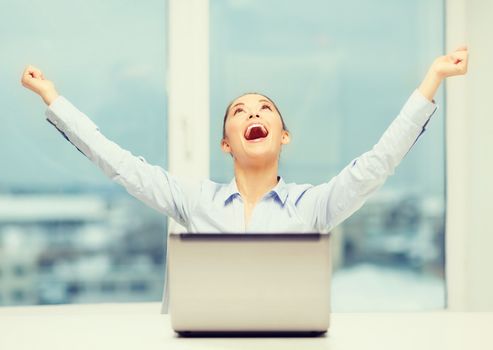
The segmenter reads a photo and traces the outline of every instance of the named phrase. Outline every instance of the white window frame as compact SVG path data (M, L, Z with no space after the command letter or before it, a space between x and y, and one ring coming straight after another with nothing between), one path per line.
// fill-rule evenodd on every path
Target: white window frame
M467 296L467 273L466 268L467 254L467 232L469 231L467 219L468 205L468 196L469 188L464 184L468 178L469 167L467 158L470 153L468 146L468 124L466 106L466 84L458 79L446 79L445 85L446 93L445 104L446 128L445 132L446 136L446 227L445 231L446 241L445 253L446 257L446 271L447 311L468 311ZM446 36L446 53L454 50L459 44L466 43L466 0L446 0L445 6Z
M199 180L205 178L209 178L210 147L209 142L209 52L209 0L168 0L167 16L168 20L168 59L167 76L168 114L168 171L178 176ZM182 232L186 229L169 217L168 224L168 232Z

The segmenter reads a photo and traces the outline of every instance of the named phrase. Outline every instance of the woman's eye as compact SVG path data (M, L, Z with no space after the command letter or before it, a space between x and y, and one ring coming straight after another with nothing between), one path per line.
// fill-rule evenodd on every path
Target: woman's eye
M237 112L242 111L244 110L241 108L239 108L235 110L233 114L234 115L236 115Z
M272 110L270 106L268 105L263 105L262 108L263 110L265 106L266 107L270 110Z

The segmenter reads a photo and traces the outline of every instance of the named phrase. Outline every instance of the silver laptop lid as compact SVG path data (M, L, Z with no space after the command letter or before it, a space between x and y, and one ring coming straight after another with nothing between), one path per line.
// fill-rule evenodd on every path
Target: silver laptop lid
M196 331L238 331L271 332L284 331L302 332L307 331L325 331L329 328L331 267L330 246L330 234L301 233L181 233L170 234L168 251L170 312L172 328L177 332Z

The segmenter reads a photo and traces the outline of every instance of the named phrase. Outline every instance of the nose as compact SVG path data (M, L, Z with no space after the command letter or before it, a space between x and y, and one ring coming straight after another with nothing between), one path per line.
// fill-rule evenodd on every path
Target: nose
M253 118L254 116L253 114L249 116L249 119ZM259 115L257 114L255 115L258 119L259 117Z

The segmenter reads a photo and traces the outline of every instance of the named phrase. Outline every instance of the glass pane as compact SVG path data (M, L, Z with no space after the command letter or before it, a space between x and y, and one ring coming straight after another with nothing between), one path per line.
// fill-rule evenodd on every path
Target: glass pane
M320 184L328 181L354 158L372 148L420 82L434 58L442 53L444 45L444 1L407 1L377 2L370 0L331 1L311 0L289 6L279 0L266 2L242 1L212 1L210 6L211 16L211 178L218 182L229 182L233 176L233 165L230 156L222 153L218 145L222 135L222 120L227 104L241 93L254 91L265 94L276 102L292 135L291 143L283 148L279 172L287 182ZM426 131L380 190L371 197L362 208L334 230L333 241L334 255L333 310L420 310L444 307L444 108L440 108L429 122ZM445 105L440 92L436 97L438 105Z
M32 64L41 68L47 78L54 81L58 91L95 122L106 137L136 155L142 155L149 163L166 166L166 98L164 81L166 60L165 1L155 0L138 3L134 1L96 1L74 2L58 0L11 2L0 11L0 43L2 55L0 104L2 108L0 135L2 167L0 174L0 305L160 300L162 294L166 222L164 217L132 197L120 186L108 178L57 131L45 118L46 106L39 97L21 86L20 77L25 65Z

